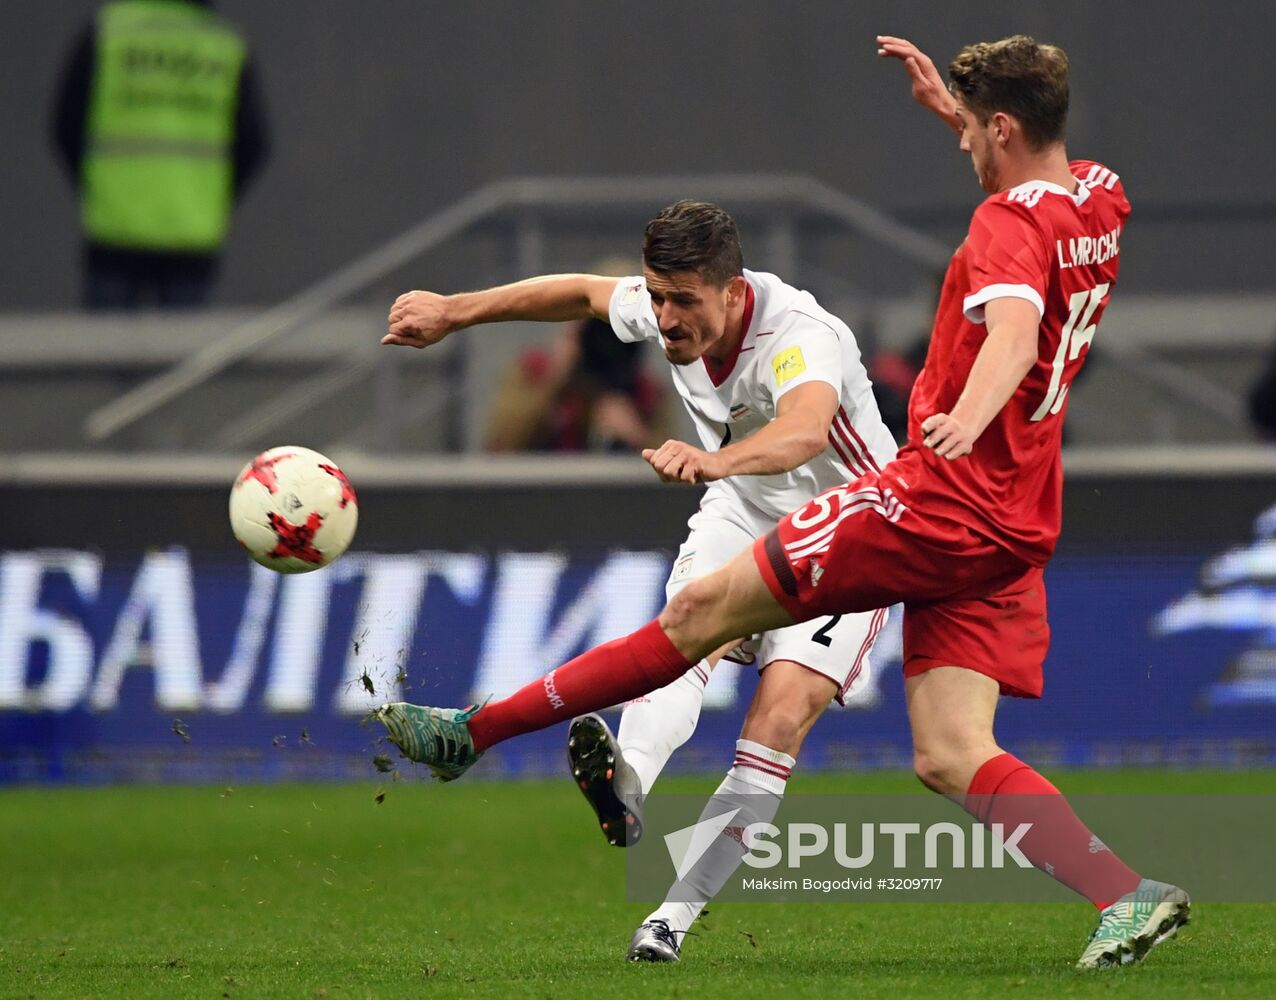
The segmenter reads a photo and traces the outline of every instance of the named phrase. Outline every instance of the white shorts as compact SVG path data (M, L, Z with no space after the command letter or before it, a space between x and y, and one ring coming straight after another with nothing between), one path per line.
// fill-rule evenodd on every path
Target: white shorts
M840 704L869 683L870 667L869 656L878 635L888 618L887 609L826 617L766 632L744 646L755 653L759 671L777 660L792 661L832 680L839 687L834 699ZM667 600L692 580L715 571L776 526L774 521L732 496L709 489L699 509L689 520L689 535L680 548L666 587Z

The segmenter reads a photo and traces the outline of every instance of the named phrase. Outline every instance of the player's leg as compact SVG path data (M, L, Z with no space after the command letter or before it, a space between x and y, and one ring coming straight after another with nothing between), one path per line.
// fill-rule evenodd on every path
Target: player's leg
M911 540L918 527L906 528L912 517L887 486L878 489L863 481L825 492L791 515L720 570L692 582L667 603L658 619L628 636L593 649L501 701L467 709L438 709L395 702L377 711L391 738L410 759L427 764L443 781L459 777L484 750L516 735L545 728L563 719L618 704L667 685L725 642L836 611L857 612L886 607L944 581L926 560L909 560Z
M605 839L613 846L630 847L642 839L642 804L673 752L690 738L698 722L706 685L714 667L726 651L735 646L734 642L694 664L691 669L668 685L625 703L618 732L614 735L605 719L595 712L573 718L568 733L568 766L573 779L596 816Z
M735 645L734 641L702 659L675 681L625 704L616 738L603 759L613 755L621 765L616 768L616 791L635 806L647 795L675 750L689 739L696 727L710 675L723 654ZM718 493L707 497L689 521L688 537L678 551L666 587L666 600L670 600L690 582L722 567L753 543L758 535L771 527L763 518L751 516L732 498ZM572 723L583 741L597 745L599 737L609 739L601 718Z
M892 494L890 486L878 487L865 478L858 483L828 490L768 530L728 504L715 511L704 508L706 541L713 542L720 535L734 547L739 541L741 528L747 526L749 534L762 535L752 544L752 554L768 590L797 622L816 617L818 608L834 608L854 617L897 602L902 588L934 586L936 581L925 562L907 560L907 534L900 522L908 517L907 508ZM689 681L665 693L677 703L671 706L653 698L653 709L635 708L632 714L652 719L653 728L685 726L686 738L692 731L678 711L703 695L703 681ZM794 662L811 665L819 651L828 654L831 643L822 632L815 641L824 647L813 646L804 632ZM864 650L857 645L833 661L826 673L840 680ZM621 732L625 759L640 764L645 747L638 743L631 755ZM650 769L651 781L669 755L656 753L658 767ZM762 663L786 658L775 650ZM759 575L749 574L745 577L756 587ZM692 546L691 539L680 554L680 562ZM774 637L790 634L783 629L773 631ZM844 633L849 626L849 620L840 627ZM710 545L709 557L717 558Z
M772 822L806 734L831 700L840 700L859 683L867 683L872 646L888 615L885 610L823 618L775 630L762 637L760 653L766 665L744 722L733 765L701 815L707 820L735 807L740 811L687 877L673 885L662 906L648 916L631 942L631 960L668 960L678 955L678 948L669 948L669 941L678 942L704 906L736 871L746 850L738 831L754 823Z
M1051 819L1034 827L1021 842L1023 852L1035 865L1103 908L1137 886L1140 877L1107 850L1092 852L1093 838L1052 783L999 747L992 733L997 705L1002 692L1035 696L1041 691L1041 666L1048 643L1044 622L1044 590L1037 570L1023 583L989 598L956 601L908 609L905 618L905 695L914 744L914 766L919 779L934 791L960 799L967 809L983 821L1006 822L1009 815L1045 808ZM1042 630L1035 642L1025 628L1035 620Z
M724 654L737 644L733 642L693 664L692 669L671 683L625 704L617 731L616 742L633 775L633 787L625 790L640 799L648 794L676 749L684 744L694 733L703 704L705 690L713 670Z
M436 709L399 703L382 707L378 714L394 741L410 759L428 764L443 781L459 777L485 749L517 735L545 728L563 719L618 704L667 685L725 642L837 611L858 612L886 606L943 582L926 560L909 560L910 540L918 527L905 528L912 517L887 486L872 487L864 481L827 491L777 524L776 528L714 573L693 581L666 604L658 619L628 636L593 649L501 701L467 709Z
M992 731L996 708L1002 692L1037 696L1042 688L1040 668L1047 643L1044 590L1038 570L1017 583L991 598L910 609L906 617L906 699L913 736L916 774L929 788L956 799L982 823L1001 823L1006 830L1029 825L1018 846L1035 866L1091 901L1102 912L1100 926L1080 964L1089 967L1135 961L1187 920L1188 899L1180 888L1141 878L1089 831L1054 784L997 745ZM912 655L917 649L927 649L928 655Z
M984 674L956 667L938 667L905 679L906 700L914 747L914 770L920 781L930 789L946 796L963 796L970 787L971 780L985 762L1003 753L993 737L993 723L1000 694L998 682Z
M792 661L771 662L764 670L743 725L733 765L701 813L701 820L707 821L734 810L729 824L684 877L673 884L663 903L646 918L633 937L628 954L630 961L676 961L680 956L680 941L705 905L719 891L739 865L748 848L742 844L742 831L754 823L770 823L775 817L800 746L815 721L840 690L836 681Z
M427 764L443 781L457 778L488 748L520 734L542 729L571 717L618 704L666 685L730 639L793 623L793 617L776 601L750 550L743 552L721 570L691 583L669 602L656 620L625 637L594 648L500 701L466 709L438 709L395 702L377 711L391 738L410 759Z

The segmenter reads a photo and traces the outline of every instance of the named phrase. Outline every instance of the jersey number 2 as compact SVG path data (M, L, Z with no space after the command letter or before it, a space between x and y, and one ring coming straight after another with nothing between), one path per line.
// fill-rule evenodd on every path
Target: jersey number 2
M812 636L812 641L827 647L831 647L833 639L829 633L839 622L842 615L834 615Z
M1044 399L1030 419L1035 423L1060 411L1066 398L1070 385L1061 381L1066 362L1077 358L1083 348L1088 348L1097 329L1097 322L1091 323L1093 315L1109 289L1111 284L1104 282L1091 289L1074 293L1069 300L1070 315L1061 332L1061 341L1052 365L1051 381Z

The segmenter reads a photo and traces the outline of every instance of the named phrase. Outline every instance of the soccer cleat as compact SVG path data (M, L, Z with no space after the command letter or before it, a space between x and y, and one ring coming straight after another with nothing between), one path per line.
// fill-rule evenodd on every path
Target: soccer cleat
M659 962L663 963L680 961L680 948L674 933L663 919L645 921L634 933L626 957L629 962Z
M634 789L639 787L637 776L625 762L620 748L605 721L595 713L574 718L569 729L568 746L569 766L574 780L596 814L604 836L612 846L626 847L637 843L643 833L637 800L630 796L627 804L616 785Z
M1142 960L1152 947L1173 936L1189 920L1190 898L1182 888L1144 878L1134 891L1123 896L1101 912L1099 923L1076 966L1081 969L1106 968L1134 964Z
M375 715L387 729L389 738L410 760L427 765L440 781L451 781L457 779L482 756L475 748L466 723L482 706L471 706L466 709L444 709L401 703L388 703L376 710Z

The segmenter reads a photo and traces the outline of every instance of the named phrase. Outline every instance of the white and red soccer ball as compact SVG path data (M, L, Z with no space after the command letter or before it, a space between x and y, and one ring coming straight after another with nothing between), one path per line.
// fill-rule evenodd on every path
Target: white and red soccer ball
M302 573L319 569L341 556L351 543L357 527L358 503L350 482L338 466L322 454L303 447L285 446L267 450L253 459L238 475L230 493L229 512L232 530L238 541L256 562L280 573Z

